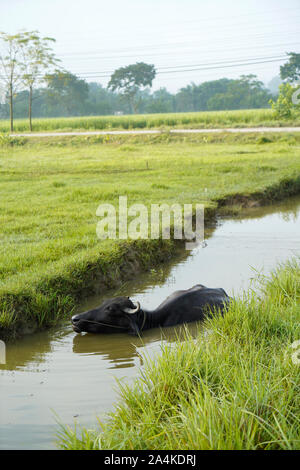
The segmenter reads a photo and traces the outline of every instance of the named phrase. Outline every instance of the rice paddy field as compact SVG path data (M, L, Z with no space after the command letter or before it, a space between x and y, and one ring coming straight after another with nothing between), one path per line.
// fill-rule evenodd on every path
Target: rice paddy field
M300 119L299 115L292 116L290 119L278 119L272 109L251 109L249 110L219 111L184 113L155 114L135 115L113 116L95 116L79 117L57 118L46 118L48 119L37 118L33 120L33 131L37 132L42 131L60 131L113 130L147 129L176 128L204 128L249 127L296 126L300 126ZM14 132L29 132L28 119L16 119L14 122ZM0 132L4 133L9 132L10 126L9 120L0 120Z
M15 337L22 333L50 326L71 313L78 299L94 293L96 288L114 287L117 282L163 261L174 253L175 243L169 240L99 240L96 235L97 218L96 211L99 203L112 203L117 209L120 194L128 196L128 204L142 203L149 207L153 203L204 203L207 220L228 204L235 204L237 211L242 201L254 199L268 203L300 192L300 137L296 134L259 136L255 135L179 136L165 134L156 136L88 137L40 139L32 141L14 138L3 139L0 149L0 205L1 223L0 266L0 337Z

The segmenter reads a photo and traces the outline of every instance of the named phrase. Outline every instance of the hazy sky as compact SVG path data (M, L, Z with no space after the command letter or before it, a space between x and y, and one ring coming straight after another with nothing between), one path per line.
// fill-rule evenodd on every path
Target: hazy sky
M300 52L300 0L106 0L0 0L0 30L11 33L23 30L39 30L41 34L53 37L57 40L54 49L66 69L90 81L97 81L106 86L110 75L116 68L140 61L154 64L159 72L153 84L154 90L163 86L173 92L193 81L197 84L207 80L218 79L223 77L236 78L242 74L255 73L266 83L279 72L279 65L283 63L285 52Z

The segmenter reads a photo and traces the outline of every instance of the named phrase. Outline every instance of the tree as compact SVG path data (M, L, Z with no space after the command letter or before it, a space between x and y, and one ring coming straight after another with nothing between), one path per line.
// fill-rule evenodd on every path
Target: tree
M70 72L57 70L54 73L44 76L47 83L47 91L48 105L56 111L55 115L73 116L80 115L85 112L85 108L88 97L88 85L85 80L79 78Z
M264 87L263 82L258 81L256 75L250 74L248 75L243 75L238 79L233 81L230 85L228 89L228 93L232 95L232 104L230 109L243 109L260 108L267 107L271 96L270 92Z
M199 93L198 87L193 83L190 84L185 87L180 89L176 96L177 106L177 110L181 112L188 111L196 111L197 109L197 98Z
M23 83L29 92L28 112L30 132L32 129L32 110L33 88L35 84L44 80L45 73L52 67L57 66L59 61L55 56L49 44L55 42L55 38L45 37L40 37L39 32L37 31L23 32L23 36L20 42L20 48L22 60L21 68L22 72L22 79Z
M205 111L209 109L208 104L211 98L218 94L223 94L227 92L229 85L234 81L229 79L224 78L222 79L204 82L199 85L192 83L181 89L176 95L176 111Z
M0 76L5 89L8 94L9 99L10 121L10 129L13 133L13 100L16 89L21 80L20 55L20 43L23 38L23 33L19 33L14 35L10 35L0 31L0 37L2 44L0 55Z
M89 92L88 99L86 104L87 114L100 115L105 115L112 114L116 111L121 111L125 112L124 105L122 106L119 95L108 90L100 84L93 82L88 83Z
M300 79L300 54L294 53L293 52L286 54L289 56L289 60L287 63L282 66L280 66L280 75L283 80L292 81L290 82L296 81Z
M299 104L297 105L293 103L293 96L300 86L294 87L289 83L284 83L279 86L279 95L276 101L270 100L270 103L277 117L282 118L290 118L292 115L292 111L294 107L296 111L299 111Z
M279 87L283 82L279 75L274 77L269 81L269 82L267 86L273 96L277 96L279 92Z
M172 94L168 92L166 88L160 88L160 89L154 92L150 98L147 103L146 101L145 111L148 113L169 113L174 111L173 104L174 98Z
M132 110L135 114L137 111L137 104L135 99L138 92L142 87L144 88L148 86L151 87L154 79L156 75L156 71L154 65L147 64L142 62L138 63L119 68L112 75L108 84L108 89L111 89L113 91L119 91L125 99L129 101Z
M243 109L267 107L271 95L268 90L264 87L262 82L258 80L255 75L242 75L238 80L224 78L217 80L210 81L197 85L193 83L180 90L176 95L176 111L206 111L230 109Z

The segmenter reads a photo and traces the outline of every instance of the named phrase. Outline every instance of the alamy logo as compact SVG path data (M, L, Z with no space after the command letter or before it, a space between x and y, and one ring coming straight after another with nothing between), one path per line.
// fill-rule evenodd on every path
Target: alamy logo
M204 241L204 204L196 204L194 208L192 204L179 205L175 203L171 205L165 204L151 204L150 213L148 207L143 204L137 203L128 207L127 200L127 196L119 196L118 212L113 204L102 204L97 207L96 215L101 218L97 225L96 232L99 239L157 239L161 237L164 239L182 239L186 240L186 249L190 250L194 248Z
M0 340L0 364L6 364L6 346L4 342L5 341Z

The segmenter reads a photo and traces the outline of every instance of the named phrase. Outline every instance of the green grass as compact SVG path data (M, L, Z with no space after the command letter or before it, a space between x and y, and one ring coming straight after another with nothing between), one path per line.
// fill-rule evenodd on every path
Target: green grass
M99 430L77 429L61 424L57 434L59 447L63 449L179 450L300 450L300 365L293 361L291 344L300 338L300 259L295 260L278 268L271 277L264 280L262 286L263 294L246 293L244 299L234 301L225 315L206 320L205 325L208 335L199 334L195 341L187 332L186 339L171 346L162 346L161 356L154 359L147 359L139 377L132 386L119 384L121 397L115 412L110 413L106 422L100 423Z
M300 191L300 135L270 135L262 142L257 135L175 136L166 135L135 137L53 139L30 142L25 139L6 139L0 150L0 218L1 225L0 248L0 337L16 335L24 326L30 324L39 328L50 325L70 313L80 297L94 294L97 290L115 286L123 279L136 275L137 269L149 269L174 254L175 244L167 240L131 240L119 242L113 240L99 241L96 236L96 208L103 202L118 205L119 195L128 195L128 204L143 203L149 206L153 203L205 203L207 218L212 216L220 205L250 198L257 198L265 202L280 199Z
M289 120L277 118L273 110L269 109L251 109L249 110L217 111L185 113L154 114L136 115L112 116L94 116L62 118L38 118L33 120L33 129L35 132L44 131L70 131L75 130L79 131L90 130L144 129L174 128L213 128L265 126L300 126L300 118L298 115L292 116ZM27 119L16 119L14 125L14 132L25 132L29 130ZM8 120L0 120L0 132L9 132L10 124Z

